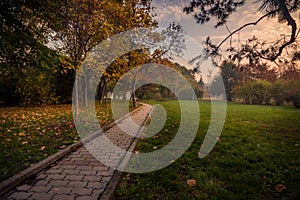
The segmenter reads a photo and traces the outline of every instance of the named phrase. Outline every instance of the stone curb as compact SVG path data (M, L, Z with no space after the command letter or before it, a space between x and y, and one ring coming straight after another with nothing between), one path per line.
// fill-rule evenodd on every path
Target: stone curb
M111 180L108 185L104 191L104 193L97 199L100 200L113 200L114 198L114 194L117 186L121 178L122 172L116 170ZM139 140L139 136L141 135L144 128L142 127L146 124L150 117L154 107L152 106L151 110L150 111L145 118L140 128L137 133L135 138L131 143L127 151L133 152L135 148L137 143ZM128 162L130 158L130 154L128 152L124 157L120 164L121 166L125 166Z
M82 139L82 140L77 142L54 154L28 168L24 170L12 177L0 183L0 197L2 196L10 190L17 186L32 176L38 173L58 160L70 153L76 150L84 144L99 136L105 131L111 128L118 123L122 121L129 116L134 113L139 111L144 106L142 103L142 106L123 116L119 119L116 120L110 124L102 128L103 131L98 131L93 134L92 135Z

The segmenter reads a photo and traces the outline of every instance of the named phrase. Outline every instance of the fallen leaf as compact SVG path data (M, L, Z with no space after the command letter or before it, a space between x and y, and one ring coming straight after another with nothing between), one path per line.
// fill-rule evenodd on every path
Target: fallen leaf
M47 147L43 146L39 149L43 151L44 149L45 151L45 148Z
M287 189L283 184L277 184L279 185L275 186L275 190L278 192L282 192Z
M59 149L63 149L66 148L66 145L61 145L63 146L59 146Z
M191 187L195 186L197 182L196 181L195 179L188 179L187 182L187 184Z
M20 132L19 135L20 136L24 136L25 135L24 132Z

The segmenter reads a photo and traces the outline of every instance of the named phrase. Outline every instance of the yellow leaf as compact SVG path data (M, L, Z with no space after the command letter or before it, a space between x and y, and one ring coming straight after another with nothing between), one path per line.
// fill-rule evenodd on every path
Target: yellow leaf
M19 135L20 136L24 136L25 135L24 132L20 132Z
M45 151L45 148L47 147L43 146L39 149L43 151L44 149Z

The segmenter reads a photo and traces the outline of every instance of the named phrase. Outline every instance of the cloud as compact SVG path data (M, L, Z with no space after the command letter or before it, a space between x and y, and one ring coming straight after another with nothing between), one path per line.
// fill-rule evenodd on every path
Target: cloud
M169 24L172 22L180 22L183 20L187 19L191 19L194 18L190 15L185 14L183 11L183 9L186 4L187 3L183 4L185 3L178 1L173 1L167 0L169 1L153 1L152 7L153 6L155 7L154 12L155 12L157 16L155 18L159 23L161 25Z

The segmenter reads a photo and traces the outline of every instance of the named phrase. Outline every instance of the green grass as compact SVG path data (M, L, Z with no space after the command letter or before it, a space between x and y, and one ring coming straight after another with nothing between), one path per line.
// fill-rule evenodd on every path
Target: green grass
M247 105L228 103L226 122L222 133L218 142L210 154L201 160L197 157L210 121L210 102L200 102L201 115L198 133L192 145L183 156L167 167L157 171L141 174L130 174L124 173L115 193L115 199L271 199L300 199L300 111L289 107L261 106ZM136 149L139 153L152 151L165 145L175 136L180 120L180 110L177 101L157 102L151 102L155 104L160 103L167 109L168 119L164 128L154 137L140 140ZM287 188L280 193L274 188L279 184L283 184ZM187 183L188 178L196 180L196 185L190 187Z
M38 162L64 148L80 140L73 123L72 109L72 105L52 105L54 106L34 107L25 108L21 107L0 107L0 182L12 176ZM110 123L113 121L110 105L104 106L96 103L97 116L101 127ZM132 106L129 110L133 110Z

